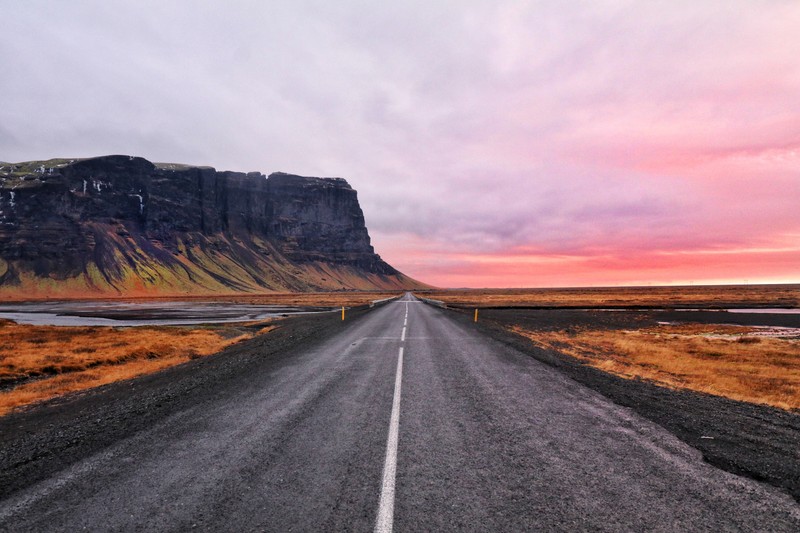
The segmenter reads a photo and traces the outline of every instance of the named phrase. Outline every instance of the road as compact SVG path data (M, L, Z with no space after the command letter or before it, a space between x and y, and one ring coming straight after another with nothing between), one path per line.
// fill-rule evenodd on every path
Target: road
M407 295L356 319L339 333L247 375L246 379L208 391L208 400L184 408L0 502L0 529L6 531L150 530L265 531L550 531L800 531L800 505L780 490L722 471L704 463L699 453L660 428L520 352L484 336L442 311Z

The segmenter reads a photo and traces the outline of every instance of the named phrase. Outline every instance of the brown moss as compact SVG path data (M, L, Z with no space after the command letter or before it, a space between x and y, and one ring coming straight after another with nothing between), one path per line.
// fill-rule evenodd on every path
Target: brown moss
M563 289L480 289L421 291L425 297L443 301L448 304L469 307L515 306L570 307L684 306L711 307L749 306L758 307L800 307L800 285L748 285L744 286L640 287L585 288Z
M527 337L539 346L569 354L605 371L628 378L647 379L673 388L683 388L720 395L739 400L770 405L785 409L800 409L800 341L786 338L756 338L757 342L740 340L752 338L753 329L741 327L694 325L661 326L633 331L591 330L568 333L564 331L546 332L527 331L517 327L511 329ZM707 337L712 330L715 337Z
M218 352L229 345L254 335L251 331L229 325L197 328L177 327L148 327L132 328L28 326L11 323L0 328L0 377L3 381L20 383L16 387L0 392L0 416L18 407L70 392L86 389L152 372L193 359ZM259 334L273 330L276 325L269 325L260 329Z

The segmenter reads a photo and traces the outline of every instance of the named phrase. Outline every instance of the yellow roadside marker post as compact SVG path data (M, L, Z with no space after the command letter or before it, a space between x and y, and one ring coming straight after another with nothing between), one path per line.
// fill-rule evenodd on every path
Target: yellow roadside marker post
M345 319L345 308L346 307L342 306L342 321L346 320Z
M474 315L474 322L477 322L478 320L478 310L479 309L475 308Z

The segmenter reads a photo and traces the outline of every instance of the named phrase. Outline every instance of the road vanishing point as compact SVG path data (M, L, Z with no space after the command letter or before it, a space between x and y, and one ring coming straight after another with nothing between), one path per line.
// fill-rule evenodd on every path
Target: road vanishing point
M442 310L407 295L345 322L336 332L251 366L244 377L205 384L202 397L16 491L0 502L0 530L5 531L360 531L794 531L800 531L800 505L776 488L720 470L704 462L700 453L661 428L512 347L492 339Z

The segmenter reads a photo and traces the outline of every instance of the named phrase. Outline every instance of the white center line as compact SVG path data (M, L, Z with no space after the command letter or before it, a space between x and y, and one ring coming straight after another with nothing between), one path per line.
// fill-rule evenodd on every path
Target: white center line
M382 487L376 524L374 529L375 533L391 533L393 528L393 516L395 493L395 484L399 427L399 417L403 360L403 347L400 347L396 373L394 393L387 444L387 448L383 474Z
M406 331L406 327L404 326L401 333L401 342L403 342L405 341Z

